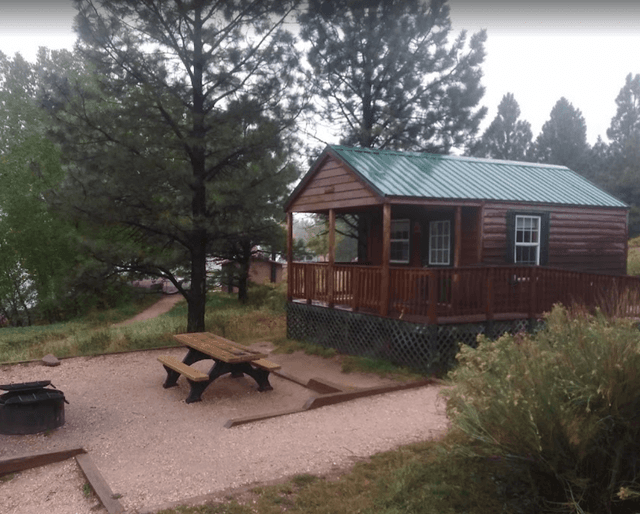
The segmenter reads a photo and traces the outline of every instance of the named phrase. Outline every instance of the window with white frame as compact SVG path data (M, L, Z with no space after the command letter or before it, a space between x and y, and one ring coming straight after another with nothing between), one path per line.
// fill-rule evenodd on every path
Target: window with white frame
M429 225L429 265L450 265L450 242L451 238L450 233L450 220L443 220L439 221L432 221Z
M535 265L540 265L540 242L541 220L541 216L536 216L516 215L515 220L514 264Z
M391 226L390 249L390 262L395 263L409 263L410 247L410 220L391 220Z

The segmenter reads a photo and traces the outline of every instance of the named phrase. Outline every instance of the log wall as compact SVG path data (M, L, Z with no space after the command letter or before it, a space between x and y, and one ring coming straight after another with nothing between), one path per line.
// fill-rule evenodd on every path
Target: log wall
M507 211L525 212L550 212L549 239L549 257L548 266L576 271L626 275L627 243L627 212L623 209L539 205L503 204L487 204L483 210L482 220L484 229L482 245L482 264L491 265L499 265L508 264L507 245Z

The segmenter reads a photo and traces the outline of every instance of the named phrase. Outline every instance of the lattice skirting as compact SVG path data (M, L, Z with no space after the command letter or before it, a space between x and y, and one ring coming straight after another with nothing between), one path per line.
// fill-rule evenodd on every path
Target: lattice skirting
M495 321L490 324L480 323L453 325L432 325L412 323L400 320L372 315L299 303L291 302L287 304L287 334L288 338L333 348L341 353L385 359L399 365L429 373L441 373L450 368L454 361L460 342L476 347L478 334L486 334L493 337L507 332L514 333L528 328L528 320Z

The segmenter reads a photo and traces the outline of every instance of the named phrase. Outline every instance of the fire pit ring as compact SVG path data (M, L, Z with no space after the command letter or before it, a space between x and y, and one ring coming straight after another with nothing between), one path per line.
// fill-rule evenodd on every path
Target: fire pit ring
M58 390L48 381L32 382L0 385L0 390L8 391L0 396L0 434L11 435L20 435L33 434L57 428L65 424L64 403L67 403L63 392ZM50 385L53 389L45 388Z

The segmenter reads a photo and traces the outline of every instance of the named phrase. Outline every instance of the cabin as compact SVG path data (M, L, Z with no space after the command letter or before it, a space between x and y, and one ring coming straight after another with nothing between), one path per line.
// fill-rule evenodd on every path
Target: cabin
M364 149L333 145L326 147L285 203L288 225L288 336L332 346L344 352L386 357L411 366L424 368L451 358L459 341L473 344L478 333L492 334L529 327L556 303L580 303L590 307L613 301L626 289L639 287L636 278L626 276L628 207L571 170L563 166L408 152ZM292 260L292 217L300 212L326 215L329 227L329 254L327 263L299 263ZM339 217L349 217L358 243L357 258L347 262L335 262L335 224Z
M248 281L257 284L280 284L284 279L284 263L270 259L269 256L263 253L258 253L251 256L249 270L249 274ZM223 291L231 293L235 293L239 290L235 284L235 275L239 267L237 263L226 260L221 263L221 286Z

